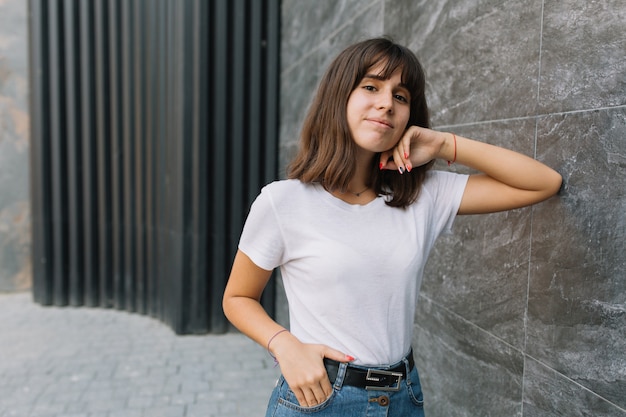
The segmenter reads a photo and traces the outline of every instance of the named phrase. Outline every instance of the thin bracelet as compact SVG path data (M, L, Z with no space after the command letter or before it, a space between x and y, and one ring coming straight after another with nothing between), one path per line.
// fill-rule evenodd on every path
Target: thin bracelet
M454 163L455 163L457 156L457 142L456 137L454 133L450 133L453 135L454 143L454 156L452 161L448 161L447 163L449 167L450 166Z
M276 365L278 362L276 358L272 353L270 350L270 345L272 341L273 341L275 337L284 332L289 331L286 329L282 329L273 335L268 341L267 346L267 350L269 354L273 359Z

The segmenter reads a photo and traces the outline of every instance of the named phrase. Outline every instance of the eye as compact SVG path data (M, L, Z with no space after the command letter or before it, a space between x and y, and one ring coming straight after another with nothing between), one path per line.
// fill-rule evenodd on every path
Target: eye
M400 94L397 94L393 96L395 99L404 103L408 103L408 99L404 96Z
M376 88L372 85L365 85L362 87L368 91L376 91Z

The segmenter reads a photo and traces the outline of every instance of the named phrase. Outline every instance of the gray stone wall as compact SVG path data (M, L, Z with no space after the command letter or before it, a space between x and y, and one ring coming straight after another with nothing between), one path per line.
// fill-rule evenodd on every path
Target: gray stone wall
M562 174L566 182L559 196L536 206L499 214L458 217L454 235L441 238L428 263L416 318L414 345L425 388L427 416L434 417L465 416L626 416L626 138L626 3L620 0L441 0L282 0L281 166L285 166L296 146L299 128L320 76L336 53L347 45L367 37L386 34L416 51L426 69L433 127L508 147L543 160Z
M23 0L2 0L0 4L0 292L24 290L31 286L30 233L29 182L29 126L28 103L28 83L27 2Z

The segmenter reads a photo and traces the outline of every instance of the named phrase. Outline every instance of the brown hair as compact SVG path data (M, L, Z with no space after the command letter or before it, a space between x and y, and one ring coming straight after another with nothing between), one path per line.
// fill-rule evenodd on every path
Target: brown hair
M288 167L288 177L298 179L305 183L323 182L328 189L346 190L355 170L355 158L357 146L352 137L347 120L347 103L350 95L371 67L384 62L384 68L380 75L387 79L400 67L402 74L402 81L408 89L411 97L409 122L406 127L414 125L429 128L429 117L425 93L425 78L423 69L416 56L407 48L397 44L387 38L375 38L352 45L339 54L330 65L322 79L303 125L299 151ZM427 171L432 167L434 160L401 175L395 170L379 170L378 155L373 158L369 183L377 194L390 196L386 204L395 207L406 207L416 200Z

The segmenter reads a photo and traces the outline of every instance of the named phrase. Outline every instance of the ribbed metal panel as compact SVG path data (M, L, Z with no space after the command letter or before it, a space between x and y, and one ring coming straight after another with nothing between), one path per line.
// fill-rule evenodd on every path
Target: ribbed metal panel
M277 177L279 0L30 0L31 80L31 137L34 299L41 304L109 307L155 316L169 324L178 333L224 332L229 328L221 310L221 298L247 209L263 185ZM272 312L274 287L264 293L263 303Z

